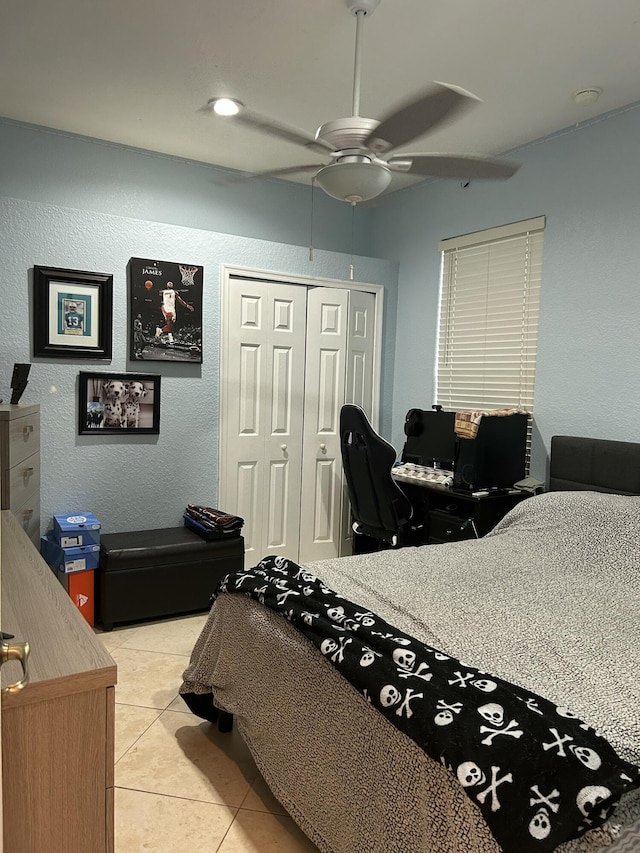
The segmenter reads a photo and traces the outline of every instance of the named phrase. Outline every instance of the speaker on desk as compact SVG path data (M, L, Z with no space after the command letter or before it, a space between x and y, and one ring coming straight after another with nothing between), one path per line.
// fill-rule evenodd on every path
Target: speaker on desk
M503 416L484 415L480 421L476 438L458 438L458 449L454 470L453 487L471 490L490 488L510 488L517 481L524 477L528 417L526 413Z

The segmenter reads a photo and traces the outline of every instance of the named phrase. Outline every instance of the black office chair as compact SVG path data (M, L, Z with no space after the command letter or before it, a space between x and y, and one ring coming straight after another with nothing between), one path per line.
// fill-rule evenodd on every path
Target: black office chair
M365 413L359 406L348 404L342 407L340 414L340 436L342 459L351 507L354 532L378 540L380 547L401 547L408 544L418 544L417 531L411 524L413 512L410 500L391 476L391 470L396 460L396 452L390 444L374 431Z

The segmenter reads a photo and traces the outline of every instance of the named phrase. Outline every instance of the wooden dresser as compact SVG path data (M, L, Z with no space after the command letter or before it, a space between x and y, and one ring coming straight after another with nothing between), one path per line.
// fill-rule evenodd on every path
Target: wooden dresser
M113 853L114 713L116 665L39 554L14 515L4 510L1 514L1 630L15 634L15 641L29 641L31 651L28 666L30 681L20 692L2 695L2 799L4 818L4 850L17 853ZM2 687L21 679L22 667L12 660L1 668Z
M40 407L36 404L20 403L16 405L0 404L0 465L1 487L1 508L11 510L16 516L32 541L39 547L40 527Z

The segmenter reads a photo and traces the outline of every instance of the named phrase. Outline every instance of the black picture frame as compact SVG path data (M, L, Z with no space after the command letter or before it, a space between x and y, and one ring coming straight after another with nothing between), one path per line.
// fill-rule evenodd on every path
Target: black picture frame
M112 353L113 274L102 273L41 266L34 266L33 291L33 357L48 357L68 359L92 359L111 360Z
M199 364L203 362L202 347L202 312L204 269L199 265L131 257L128 264L129 303L128 318L129 361L177 362Z
M81 371L79 374L78 435L120 435L133 434L138 435L159 434L160 416L160 376L156 374L119 373L101 372L97 373Z

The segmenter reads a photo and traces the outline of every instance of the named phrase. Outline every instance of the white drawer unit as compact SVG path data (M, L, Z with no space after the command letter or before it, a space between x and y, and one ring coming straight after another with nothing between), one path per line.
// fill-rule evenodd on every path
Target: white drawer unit
M36 404L21 403L16 405L0 404L0 462L1 508L10 510L17 518L31 540L38 546L40 534L40 407Z

